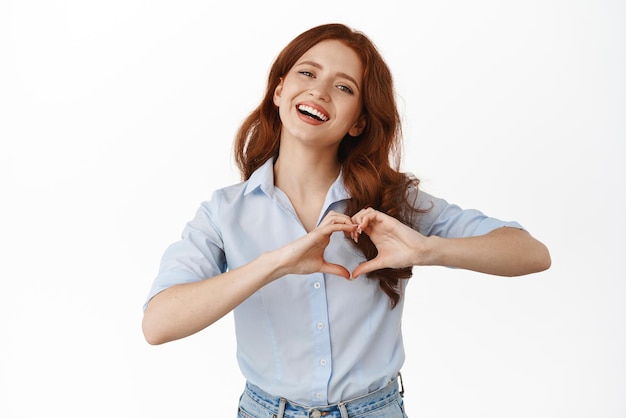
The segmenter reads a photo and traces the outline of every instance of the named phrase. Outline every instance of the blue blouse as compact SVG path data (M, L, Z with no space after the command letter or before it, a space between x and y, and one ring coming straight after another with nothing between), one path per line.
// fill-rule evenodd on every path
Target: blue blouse
M393 310L387 295L379 289L378 280L362 276L352 281L330 274L317 273L308 275L287 275L263 287L234 310L238 361L244 377L267 392L304 405L321 406L360 396L384 386L397 375L405 359L401 328L404 297ZM200 281L246 264L263 253L280 247L306 234L287 196L274 186L273 163L271 158L245 182L217 190L209 201L202 203L195 216L185 227L181 240L168 247L163 256L158 274L149 293L148 300L161 291L176 284ZM417 207L432 209L419 217L413 227L425 236L462 237L482 235L502 226L521 228L517 222L504 222L487 216L476 210L465 210L421 191L411 190ZM342 233L334 233L324 255L329 262L341 264L351 271L365 259ZM317 223L331 210L343 213L348 196L340 174L329 190ZM406 286L409 280L402 280L402 287Z

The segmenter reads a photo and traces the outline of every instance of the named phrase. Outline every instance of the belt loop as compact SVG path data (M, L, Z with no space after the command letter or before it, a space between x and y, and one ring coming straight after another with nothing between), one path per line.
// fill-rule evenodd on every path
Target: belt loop
M348 413L344 402L338 404L338 408L340 412L341 416L341 418L349 418Z
M279 408L276 418L283 418L284 416L285 409L287 400L283 398L280 398Z
M398 378L400 389L399 394L400 392L401 397L404 397L404 386L402 376L400 372L398 372Z

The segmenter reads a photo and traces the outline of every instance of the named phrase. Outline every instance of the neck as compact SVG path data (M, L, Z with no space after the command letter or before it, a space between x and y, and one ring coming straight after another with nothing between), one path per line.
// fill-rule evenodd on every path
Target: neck
M321 195L325 196L330 186L336 179L340 172L341 166L336 156L336 152L321 154L304 152L300 153L291 152L281 148L279 156L274 165L274 177L275 185L286 193L291 197L312 197Z

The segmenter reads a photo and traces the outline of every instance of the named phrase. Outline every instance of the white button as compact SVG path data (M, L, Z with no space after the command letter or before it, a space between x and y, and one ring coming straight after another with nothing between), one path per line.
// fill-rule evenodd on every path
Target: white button
M319 282L315 282L313 285L315 289L319 289L321 287L321 283Z
M315 395L317 399L321 399L323 397L322 393L318 392L315 394Z
M320 322L318 324L317 322L317 327L320 331L321 330L324 328L324 323Z
M325 359L321 359L320 361L320 365L323 366L325 366L327 364L327 360Z
M318 410L313 410L311 416L313 418L321 418L321 416L322 416L320 411Z

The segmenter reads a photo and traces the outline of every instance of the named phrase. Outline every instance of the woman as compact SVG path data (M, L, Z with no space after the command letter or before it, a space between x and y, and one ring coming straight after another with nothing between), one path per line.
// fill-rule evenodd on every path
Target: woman
M240 369L248 381L240 402L239 417L348 416L404 417L405 413L397 380L404 358L401 330L403 293L414 266L437 265L467 269L504 276L522 275L547 269L551 263L547 248L516 223L499 221L474 210L465 210L420 191L417 179L399 171L401 132L390 71L367 36L338 24L318 26L296 37L279 55L271 68L264 100L243 124L236 138L235 157L245 182L216 191L210 201L203 203L194 218L185 228L182 239L167 249L145 307L143 330L148 343L158 344L185 337L204 329L234 309Z

